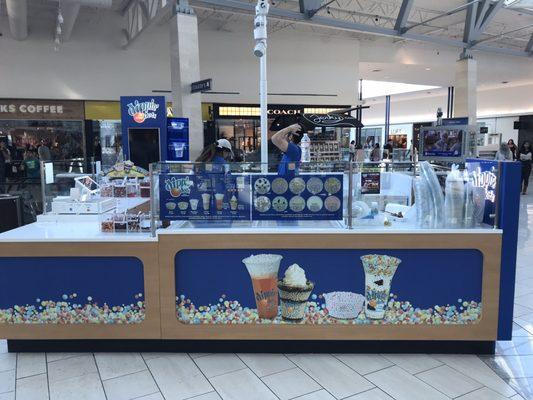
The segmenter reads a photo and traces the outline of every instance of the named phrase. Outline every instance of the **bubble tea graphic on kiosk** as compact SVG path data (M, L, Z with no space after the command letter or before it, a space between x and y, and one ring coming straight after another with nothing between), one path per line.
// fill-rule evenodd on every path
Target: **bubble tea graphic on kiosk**
M242 260L248 271L252 280L252 284L259 318L268 319L275 319L278 313L278 289L277 285L278 277L278 272L282 256L273 254L260 254L251 256Z
M392 280L399 264L401 263L401 259L385 255L370 254L361 257L362 262L365 274L365 315L370 319L383 319L385 314L389 298Z

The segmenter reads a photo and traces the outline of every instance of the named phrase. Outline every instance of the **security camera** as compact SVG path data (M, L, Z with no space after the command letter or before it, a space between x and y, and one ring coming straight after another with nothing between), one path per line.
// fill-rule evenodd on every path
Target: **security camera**
M266 43L262 42L264 41L260 41L256 43L254 47L254 55L257 57L263 57L266 51Z

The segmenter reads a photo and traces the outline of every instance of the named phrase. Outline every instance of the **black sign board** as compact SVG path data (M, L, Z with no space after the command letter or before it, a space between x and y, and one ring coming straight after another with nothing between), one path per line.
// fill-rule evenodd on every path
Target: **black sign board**
M489 130L489 128L487 127L480 127L480 133L483 134L487 134Z
M348 114L340 113L331 113L327 114L308 114L282 115L278 116L273 122L270 129L272 131L278 131L292 124L298 123L302 127L304 131L308 131L313 130L318 127L345 128L354 128L363 127L362 123L357 119Z
M199 92L208 91L212 89L212 79L206 79L201 81L193 82L191 85L191 93L195 93Z

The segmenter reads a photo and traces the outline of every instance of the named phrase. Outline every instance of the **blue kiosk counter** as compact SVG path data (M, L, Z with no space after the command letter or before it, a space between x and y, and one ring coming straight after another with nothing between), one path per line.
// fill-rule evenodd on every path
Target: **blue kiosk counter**
M177 351L260 351L464 352L493 353L496 340L511 340L515 270L518 192L519 166L515 163L499 163L498 184L489 179L474 181L475 187L482 188L482 212L472 227L439 227L440 210L430 204L427 210L413 202L410 192L421 193L420 181L409 172L391 172L392 176L349 173L348 177L304 172L284 183L275 175L222 172L224 187L205 174L213 172L209 167L198 175L162 169L152 176L152 200L153 233L102 232L100 219L76 216L60 219L42 218L37 222L0 235L0 338L7 338L10 351L113 351L128 350ZM399 183L407 176L411 179L406 204ZM155 229L156 220L165 221L166 228ZM491 217L493 226L481 222Z

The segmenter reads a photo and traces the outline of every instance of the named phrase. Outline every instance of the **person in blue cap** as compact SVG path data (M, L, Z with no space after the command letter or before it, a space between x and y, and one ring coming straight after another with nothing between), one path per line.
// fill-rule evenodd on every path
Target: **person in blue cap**
M299 166L302 154L301 149L298 145L301 140L301 135L302 127L298 124L293 124L277 132L272 136L271 141L283 154L281 161L278 167L278 175L282 176L293 177L299 174Z

